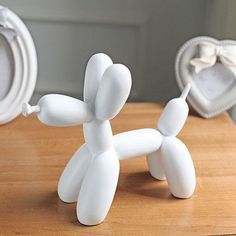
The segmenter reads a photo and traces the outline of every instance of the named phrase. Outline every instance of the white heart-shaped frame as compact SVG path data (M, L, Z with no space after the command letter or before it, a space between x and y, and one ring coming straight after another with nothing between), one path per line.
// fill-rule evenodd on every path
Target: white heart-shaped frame
M224 40L220 41L210 37L196 37L188 41L182 46L177 54L175 65L175 70L176 78L178 85L182 91L186 84L191 83L192 87L189 95L188 100L192 107L202 116L206 118L213 117L227 110L233 106L236 102L236 80L235 76L230 69L227 68L222 64L218 61L211 67L205 69L198 73L195 72L194 67L189 63L193 58L197 58L199 54L199 45L203 43L211 44L215 46L236 46L236 41L230 40Z

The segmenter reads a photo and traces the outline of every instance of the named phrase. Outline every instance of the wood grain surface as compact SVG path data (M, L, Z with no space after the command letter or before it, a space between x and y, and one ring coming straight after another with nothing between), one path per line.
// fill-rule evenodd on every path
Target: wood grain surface
M216 118L206 120L191 114L179 137L189 148L196 168L197 180L197 187L195 193L191 199L183 200L177 199L171 196L166 182L155 180L148 174L146 161L144 157L134 159L121 162L121 170L119 183L114 201L108 216L103 224L91 227L84 226L77 222L75 211L75 204L66 204L60 201L56 192L58 179L65 165L72 155L83 142L82 126L67 128L48 127L40 123L34 115L27 119L21 116L11 123L0 127L0 235L124 235L219 235L236 234L236 127L225 112ZM156 128L156 123L162 109L162 105L142 103L136 104L130 102L112 122L114 133L135 129L149 127Z

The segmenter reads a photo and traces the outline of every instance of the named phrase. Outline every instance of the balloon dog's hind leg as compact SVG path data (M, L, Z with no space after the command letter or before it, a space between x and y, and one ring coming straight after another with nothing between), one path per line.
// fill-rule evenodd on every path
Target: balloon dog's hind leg
M166 178L163 167L161 159L161 153L160 149L152 153L147 155L147 162L151 176L155 178L156 179L161 180L165 180Z
M163 139L163 143L161 147L161 159L166 176L168 184L170 191L175 197L182 198L189 198L193 193L195 189L196 183L196 179L194 166L192 161L191 156L187 148L184 143L175 137L166 137Z

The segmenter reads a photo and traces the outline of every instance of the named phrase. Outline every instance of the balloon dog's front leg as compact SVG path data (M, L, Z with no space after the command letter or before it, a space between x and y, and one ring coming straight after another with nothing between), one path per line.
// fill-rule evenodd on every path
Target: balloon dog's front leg
M60 178L58 185L58 194L61 200L68 203L75 202L77 201L81 185L89 165L91 161L92 156L89 150L88 149L86 144L83 144L74 154L71 159L66 166Z
M119 161L115 152L112 148L103 153L94 157L92 162L87 172L82 184L78 199L77 206L77 215L78 219L82 224L87 225L95 225L101 223L105 218L109 210L113 200L115 193L118 181L119 173Z

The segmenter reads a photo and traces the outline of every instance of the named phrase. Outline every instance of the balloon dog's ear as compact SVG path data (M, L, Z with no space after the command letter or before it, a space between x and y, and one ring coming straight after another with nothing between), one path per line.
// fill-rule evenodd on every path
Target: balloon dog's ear
M108 120L114 118L119 112L122 108L126 101L129 95L131 88L132 81L131 76L129 69L125 66L121 64L112 64L104 73L102 79L100 83L95 101L95 114L97 119L102 120Z
M101 53L100 53L93 55L89 60L87 64L85 75L84 86L84 92L83 90L84 96L84 100L86 103L93 104L96 96L99 85L99 84L106 69L113 64L112 59L111 61L110 57L105 54Z

